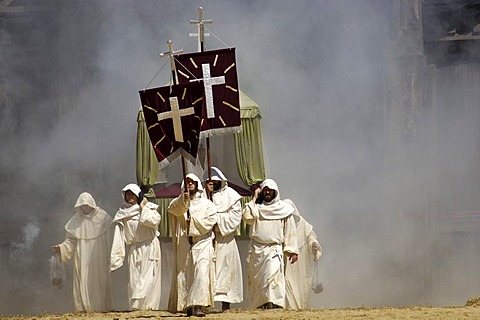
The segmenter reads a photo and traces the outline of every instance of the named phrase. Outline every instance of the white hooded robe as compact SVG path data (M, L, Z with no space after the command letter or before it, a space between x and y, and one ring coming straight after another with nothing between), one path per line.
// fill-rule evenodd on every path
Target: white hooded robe
M123 206L117 212L114 218L115 226L115 231L111 254L110 266L110 270L113 271L121 267L126 256L128 256L129 276L128 288L129 306L130 310L160 310L161 284L161 249L160 247L158 227L161 217L157 210L157 205L147 201L142 210L138 204L132 205L128 204L125 199L125 193L128 189L139 197L140 189L136 184L129 184L122 191L124 202Z
M172 280L168 306L168 310L175 313L184 311L193 306L213 306L213 265L212 261L213 253L213 228L217 220L216 209L213 203L201 195L203 191L200 180L195 174L188 174L187 177L197 182L198 191L193 199L185 200L183 192L176 198L171 201L168 210L170 214L172 227L172 238L175 257L173 269ZM187 210L190 215L190 222L187 224ZM188 242L191 236L192 245Z
M111 296L110 277L108 266L111 245L112 233L112 218L102 209L96 206L95 200L89 193L85 192L79 196L75 205L76 214L65 224L66 236L66 240L59 245L62 262L66 261L73 258L73 296L75 312L105 312L111 310ZM87 216L78 208L83 205L89 206L92 210Z
M222 185L220 190L212 193L212 200L216 207L217 211L217 224L214 229L215 233L215 272L214 301L219 301L233 303L241 303L243 300L243 284L241 260L234 234L242 219L242 210L240 201L241 197L234 189L228 186L227 179L219 169L215 167L211 167L211 179L221 181ZM204 180L209 179L205 175Z
M292 205L295 209L293 215L295 220L297 233L297 242L299 250L298 260L293 264L285 261L286 304L286 309L310 309L310 296L312 285L312 272L314 261L318 260L322 253L321 247L313 230L313 226L304 219L299 213L292 200L286 199L285 201ZM313 250L313 244L318 245L318 250Z
M281 307L285 307L285 287L284 266L283 259L284 253L298 254L296 229L294 219L292 214L294 209L291 205L281 200L277 184L272 179L266 179L260 186L262 190L267 186L271 189L276 190L276 197L269 203L256 204L253 200L248 203L243 211L243 219L250 227L249 235L250 237L248 262L248 295L250 299L250 306L253 308L259 307L266 303L270 302Z

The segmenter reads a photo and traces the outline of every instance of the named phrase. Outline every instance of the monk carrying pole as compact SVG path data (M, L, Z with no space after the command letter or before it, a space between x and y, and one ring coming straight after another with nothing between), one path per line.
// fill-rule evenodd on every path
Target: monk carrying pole
M173 51L173 45L171 40L168 40L167 43L169 50L169 51L160 54L161 57L164 57L168 55L170 57L171 67L172 84L176 85L178 84L173 54L183 53L183 50ZM184 193L188 192L188 187L186 177L186 171L185 160L183 155L181 155L182 170L183 178L184 189L183 191ZM190 213L188 209L187 211L187 229L188 227L187 233L189 232L190 220ZM189 235L188 239L191 246L192 244L192 238Z

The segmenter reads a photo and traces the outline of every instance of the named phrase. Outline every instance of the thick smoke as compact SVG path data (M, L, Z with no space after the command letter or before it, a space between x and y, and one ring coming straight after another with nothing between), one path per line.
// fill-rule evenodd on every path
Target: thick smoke
M240 89L258 103L262 113L263 135L268 176L277 181L282 197L292 199L304 217L313 225L324 250L321 266L325 292L312 297L312 307L318 308L416 304L424 304L425 292L411 292L404 279L411 281L417 265L417 256L427 252L412 252L407 249L431 238L419 236L415 221L401 212L385 213L385 142L384 91L386 65L384 49L390 35L394 1L374 0L355 1L337 0L313 1L188 1L184 0L88 1L63 0L50 12L28 15L18 21L0 18L1 69L0 104L0 130L1 218L12 239L0 238L0 253L3 258L0 267L0 314L72 311L71 284L56 292L49 283L48 259L51 255L51 246L63 240L65 223L73 213L73 205L80 191L90 191L100 206L113 214L120 203L120 189L135 179L136 116L140 105L138 91L146 87L163 85L169 81L169 66L158 54L167 50L167 40L173 40L175 50L197 51L197 41L187 35L197 29L188 22L198 17L197 8L203 6L205 19L213 19L214 23L207 26L211 34L206 40L206 49L236 46ZM126 309L126 267L115 276L116 292L124 292L116 297L115 308ZM393 234L386 222L389 214L404 218Z

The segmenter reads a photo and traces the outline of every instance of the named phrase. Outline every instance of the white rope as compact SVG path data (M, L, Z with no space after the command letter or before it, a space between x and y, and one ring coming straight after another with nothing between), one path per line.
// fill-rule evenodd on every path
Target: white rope
M224 45L229 48L230 48L232 47L228 45L222 40L218 37L209 29L204 25L204 28L210 33L218 40Z
M167 59L160 69L151 80L144 88L144 92L145 90L155 79L162 70L167 62L169 62Z

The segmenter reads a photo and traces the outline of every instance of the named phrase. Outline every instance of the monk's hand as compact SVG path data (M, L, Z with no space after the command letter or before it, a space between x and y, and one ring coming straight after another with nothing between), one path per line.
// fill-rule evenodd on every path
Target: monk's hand
M53 253L54 252L60 254L60 249L59 245L54 245L56 246L52 246Z
M313 252L315 253L320 250L320 245L316 242L315 241L312 245Z
M140 208L143 209L144 206L148 203L148 199L147 198L143 198L140 204Z
M256 202L257 199L262 190L259 188L258 188L254 190L254 194L252 200L254 202Z
M290 260L291 264L295 263L298 259L298 254L291 254L288 259Z

